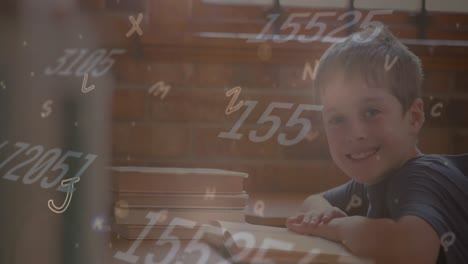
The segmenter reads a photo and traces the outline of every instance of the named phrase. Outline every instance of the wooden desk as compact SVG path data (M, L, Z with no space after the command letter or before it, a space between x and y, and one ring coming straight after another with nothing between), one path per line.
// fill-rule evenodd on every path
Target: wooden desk
M153 262L159 262L166 258L169 260L165 263L188 264L196 263L219 264L227 264L231 263L229 254L223 249L213 247L199 240L199 245L204 245L208 250L204 253L207 257L206 261L198 262L202 260L202 256L198 250L191 253L186 251L187 247L190 242L189 240L182 240L178 242L174 242L174 240L168 240L164 242L165 244L156 245L157 240L143 240L135 250L134 255L138 257L137 263L145 263L145 258L151 254ZM116 264L127 264L130 263L114 257L117 251L127 252L131 248L135 241L118 238L113 235L112 242L112 247L107 253L103 263ZM372 262L361 261L357 261L350 255L345 256L341 255L329 256L320 255L318 256L310 258L306 263L327 263L332 264L355 263L368 264ZM290 264L290 262L277 259L275 264ZM171 254L172 247L177 248ZM250 258L256 253L252 252L251 251ZM269 258L267 253L265 258Z
M166 240L162 241L154 240L144 240L140 242L121 238L114 234L112 237L112 247L110 250L105 263L119 264L128 263L115 257L116 252L129 252L128 256L134 255L138 257L137 263L145 263L145 258L148 257L154 262L160 262L166 258L168 263L201 263L228 264L230 257L224 248L218 248L201 241L196 242L197 247L204 249L200 251L196 250L190 252L189 246L190 240ZM284 226L286 217L289 217L299 211L301 203L309 194L274 193L258 193L251 195L246 210L246 217L255 222L255 224L262 223L266 225L279 226ZM344 249L336 249L336 243L320 239L315 239L311 245L305 245L304 241L298 245L318 249L318 253L322 248L326 253L331 251L325 249L335 248L332 251L340 253L336 255L326 255L320 254L310 257L306 263L372 263L367 261L358 261L348 252ZM256 234L256 243L263 243L264 239L282 240L281 236L279 237L269 232L263 233L261 232ZM266 230L259 226L251 225L248 229L240 231L254 233L259 230ZM258 215L258 207L255 211L255 204L259 201L263 201L264 205L263 211L263 215ZM255 252L251 250L246 257L251 259ZM281 261L275 258L275 264L284 263L289 263L286 261Z
M165 263L176 263L180 260L180 263L197 263L201 257L200 251L194 251L192 254L185 251L191 240L170 240L160 241L158 245L155 243L159 240L142 240L136 248L133 255L138 257L137 263L145 263L145 259L149 254L153 254L152 261L158 263L167 257L168 262ZM112 246L109 250L104 263L115 264L126 264L130 263L115 257L115 256L118 251L125 252L129 252L130 248L137 243L136 240L129 240L122 238L118 238L118 236L114 234L111 240ZM219 263L228 259L228 254L221 249L215 248L200 240L197 244L206 246L207 251L203 251L208 257L207 261L202 263Z

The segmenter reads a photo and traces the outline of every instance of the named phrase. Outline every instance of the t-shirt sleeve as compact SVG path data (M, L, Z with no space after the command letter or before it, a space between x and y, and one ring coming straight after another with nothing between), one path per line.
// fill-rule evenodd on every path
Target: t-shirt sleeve
M337 207L348 214L350 216L357 215L366 216L367 212L368 204L368 200L366 191L364 185L357 182L353 180L337 187L328 190L321 195L333 206Z
M441 240L450 245L450 250L443 252L447 257L448 263L465 263L468 259L468 255L466 251L468 244L468 228L466 224L468 217L468 180L466 176L446 161L439 159L424 163L420 163L406 168L396 175L389 186L386 200L390 215L395 220L408 215L417 216L430 224Z
M445 194L448 187L446 182L443 180L443 176L438 172L426 166L417 165L402 171L395 177L389 187L387 201L391 216L396 220L404 216L409 215L417 216L429 223L440 236L447 232L449 228L445 219L446 210L443 203L448 200Z

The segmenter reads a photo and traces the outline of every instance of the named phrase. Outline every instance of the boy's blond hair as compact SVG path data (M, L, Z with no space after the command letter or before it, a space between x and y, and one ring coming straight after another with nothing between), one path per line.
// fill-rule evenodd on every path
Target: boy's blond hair
M385 28L381 28L369 27L360 32L357 32L347 37L344 41L333 44L322 56L319 63L314 84L316 91L320 92L325 88L328 81L337 73L343 73L346 79L360 78L372 87L387 88L397 98L403 107L403 114L409 108L415 99L421 97L421 86L423 75L420 59L396 38L390 31ZM388 67L393 61L397 58L395 63L392 67ZM375 30L381 31L374 38Z

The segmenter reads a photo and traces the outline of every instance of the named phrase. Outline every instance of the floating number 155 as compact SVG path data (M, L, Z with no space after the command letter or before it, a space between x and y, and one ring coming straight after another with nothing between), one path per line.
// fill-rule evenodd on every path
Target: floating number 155
M278 141L281 145L290 146L300 142L306 137L312 126L310 120L300 116L303 111L319 111L323 110L321 105L300 104L285 125L287 127L292 127L296 125L300 125L301 129L295 138L287 138L286 133L282 132L278 134ZM249 139L253 142L262 142L267 140L272 137L281 126L281 122L280 117L271 114L275 108L290 109L294 106L292 103L271 102L257 122L257 124L271 123L271 128L263 135L259 135L258 130L251 130L249 133ZM245 111L229 132L220 132L217 137L231 139L240 139L243 135L237 132L247 118L256 106L257 101L248 100L243 103L247 107Z

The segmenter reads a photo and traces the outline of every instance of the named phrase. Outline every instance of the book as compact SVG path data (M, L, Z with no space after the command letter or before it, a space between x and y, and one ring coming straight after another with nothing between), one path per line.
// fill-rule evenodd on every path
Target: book
M226 209L243 209L246 205L249 196L244 192L237 194L215 194L211 195L201 194L163 194L124 192L112 192L113 200L116 201L116 206L124 207L129 206L135 208L157 208L161 209L168 208L189 208L193 209L197 208Z
M120 207L114 206L114 223L125 225L146 225L148 222L147 214L151 212L157 213L161 213L162 216L156 225L170 225L170 222L175 218L180 218L196 222L198 225L210 223L212 220L216 220L238 222L244 222L244 217L243 210L239 209L198 209L176 208L163 209L147 208Z
M120 192L151 193L191 193L212 195L215 194L239 194L243 192L244 179L249 176L245 173L215 169L193 168L166 168L144 167L110 167L113 177L113 183L112 190Z
M281 227L285 227L286 219L291 216L296 215L301 209L302 202L311 194L305 193L282 193L260 192L255 193L249 193L249 199L244 211L246 222L257 225L263 225Z
M236 223L225 221L214 221L209 225L204 225L205 230L203 240L211 245L215 248L222 249L227 252L230 260L234 262L251 263L298 263L302 264L309 263L356 263L369 264L374 263L373 260L360 258L353 255L342 245L319 237L309 236L298 234L288 230L286 228L255 225L247 223Z
M150 228L147 234L143 239L146 240L166 240L163 238L163 234L167 229L171 229L171 237L175 237L180 240L192 240L201 226L202 225L197 225L191 228L183 226L158 225ZM123 225L115 224L112 226L112 230L119 235L124 238L133 240L138 239L139 236L145 228L145 225Z

